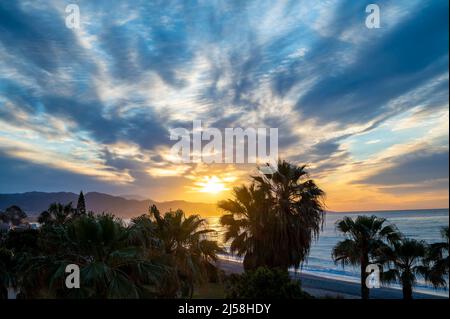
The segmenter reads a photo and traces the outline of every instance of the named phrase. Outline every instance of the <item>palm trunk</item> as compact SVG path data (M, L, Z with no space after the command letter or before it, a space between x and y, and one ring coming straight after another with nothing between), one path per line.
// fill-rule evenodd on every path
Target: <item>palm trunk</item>
M365 300L368 299L369 299L369 289L366 285L366 280L368 276L366 272L366 269L369 263L368 264L368 259L369 259L367 255L365 255L361 257L361 298Z
M407 283L404 283L403 286L402 291L403 289L403 299L406 300L411 300L413 299L412 294L412 288L411 284Z

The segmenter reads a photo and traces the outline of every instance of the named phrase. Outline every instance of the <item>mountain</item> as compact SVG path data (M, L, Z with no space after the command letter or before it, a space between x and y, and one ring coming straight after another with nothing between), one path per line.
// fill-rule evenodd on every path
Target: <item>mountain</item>
M99 213L103 212L112 213L117 216L123 218L131 218L148 212L149 206L155 204L162 213L171 210L181 209L187 214L199 214L203 216L216 216L221 214L215 204L190 202L179 200L163 202L157 202L149 199L143 200L125 198L97 192L85 193L85 199L87 210ZM29 216L33 216L37 215L48 208L50 204L57 202L57 203L68 204L70 201L75 207L78 199L78 194L67 192L45 193L47 192L26 192L28 193L6 194L0 194L0 210L4 210L12 205L16 205L22 208Z

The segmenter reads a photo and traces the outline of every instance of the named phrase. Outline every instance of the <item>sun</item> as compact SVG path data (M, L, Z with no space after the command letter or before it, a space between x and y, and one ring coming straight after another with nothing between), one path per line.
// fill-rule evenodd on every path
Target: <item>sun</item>
M217 194L228 189L225 185L218 177L214 176L205 176L202 181L196 183L200 192L213 194Z

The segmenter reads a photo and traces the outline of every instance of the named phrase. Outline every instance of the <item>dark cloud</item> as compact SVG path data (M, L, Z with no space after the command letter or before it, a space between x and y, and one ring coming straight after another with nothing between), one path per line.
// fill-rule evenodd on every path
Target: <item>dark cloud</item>
M392 159L393 167L385 169L381 172L377 174L355 183L362 184L385 185L421 184L425 182L449 178L449 150L432 152L425 149L421 150L413 153L402 155Z
M442 25L448 25L448 1L436 1L424 5L417 9L404 21L400 23L382 37L372 43L366 43L357 53L355 61L342 69L332 68L297 102L297 109L307 116L316 118L322 122L333 121L344 124L367 122L383 114L392 113L386 106L393 99L409 92L433 77L444 73L448 68L448 28L443 28ZM344 20L340 20L341 24L348 22ZM392 115L401 110L396 110ZM406 105L410 107L417 105Z
M312 153L316 155L321 157L326 156L328 156L338 151L340 146L341 145L334 140L329 140L331 141L324 141L316 144L312 149Z
M40 8L30 9L30 6L20 5L20 1L1 1L0 6L0 42L12 57L8 62L23 74L29 76L36 82L45 87L57 70L62 67L77 73L79 78L88 73L95 72L95 66L86 56L84 51L79 45L74 33L66 27L62 16L53 8L42 2Z

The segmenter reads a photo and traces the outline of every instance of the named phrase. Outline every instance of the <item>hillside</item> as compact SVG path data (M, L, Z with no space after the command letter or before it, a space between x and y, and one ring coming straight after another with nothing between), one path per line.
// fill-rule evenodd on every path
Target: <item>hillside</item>
M143 214L147 212L150 205L155 204L161 212L165 212L171 210L181 209L187 214L199 214L203 216L215 216L220 214L215 204L189 202L179 200L163 202L157 202L149 199L145 200L129 199L118 196L95 192L85 193L85 198L87 209L96 213L107 212L123 218L129 218ZM53 193L39 192L26 192L28 193L8 194L0 194L0 210L3 210L10 206L15 205L19 206L30 216L36 215L48 208L51 203L58 202L64 204L72 202L75 207L78 198L78 194L67 192L57 192Z

